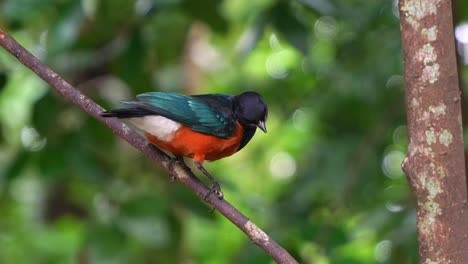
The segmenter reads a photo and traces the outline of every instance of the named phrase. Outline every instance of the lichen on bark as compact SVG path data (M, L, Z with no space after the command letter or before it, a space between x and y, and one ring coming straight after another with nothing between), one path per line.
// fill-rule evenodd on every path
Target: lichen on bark
M417 218L421 263L462 263L461 261L468 258L468 240L466 235L468 228L468 216L466 208L466 186L462 129L460 121L461 110L459 96L458 78L453 31L451 2L439 0L400 0L399 5L405 72L409 140L408 155L404 162L403 167L417 200ZM463 252L457 255L452 252Z

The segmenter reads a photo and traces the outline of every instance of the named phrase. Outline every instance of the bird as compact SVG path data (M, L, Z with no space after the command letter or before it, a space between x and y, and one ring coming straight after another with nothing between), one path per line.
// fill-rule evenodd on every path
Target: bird
M101 112L102 117L114 117L127 120L143 133L147 140L159 148L173 154L176 161L183 161L183 157L191 158L197 168L211 181L212 185L209 193L214 193L222 200L224 196L219 184L214 178L203 166L204 161L214 161L232 155L245 147L253 137L257 128L267 134L266 121L268 114L268 107L261 95L253 91L247 91L238 95L222 94L185 95L172 92L148 92L137 95L135 100L129 100L119 101L128 108L117 109Z

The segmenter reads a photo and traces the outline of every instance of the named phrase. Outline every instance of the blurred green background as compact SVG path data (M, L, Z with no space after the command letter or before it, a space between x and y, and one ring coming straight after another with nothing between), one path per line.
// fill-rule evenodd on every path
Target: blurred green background
M302 263L416 263L418 259L413 201L400 164L405 155L407 140L398 13L394 1L336 0L206 0L200 1L178 0L3 0L0 4L0 28L11 34L23 45L79 89L106 108L116 108L120 99L132 99L136 94L151 91L172 91L189 94L210 93L240 93L249 89L261 93L269 104L268 134L258 133L245 149L231 157L206 165L207 169L221 182L226 198L274 238ZM104 126L61 98L45 83L5 52L0 49L0 263L272 263L269 257L252 243L245 235L217 213L209 213L209 208L180 183L171 183L168 175Z

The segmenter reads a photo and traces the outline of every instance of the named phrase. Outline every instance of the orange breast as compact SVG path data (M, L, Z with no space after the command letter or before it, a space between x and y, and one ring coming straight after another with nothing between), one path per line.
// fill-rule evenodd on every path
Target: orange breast
M171 141L161 141L155 136L146 132L145 135L151 142L161 148L178 156L183 156L191 158L201 163L205 160L216 160L234 154L239 147L244 132L242 126L238 123L237 123L234 134L231 138L224 139L194 131L188 127L182 126L175 134Z

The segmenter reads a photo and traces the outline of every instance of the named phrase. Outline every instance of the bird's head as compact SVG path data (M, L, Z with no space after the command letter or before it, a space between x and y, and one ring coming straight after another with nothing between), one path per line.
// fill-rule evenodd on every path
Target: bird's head
M267 106L260 94L254 92L248 91L250 92L245 92L237 96L234 101L234 111L240 122L246 125L253 126L257 127L266 133L267 131L265 123L268 115L268 111Z

